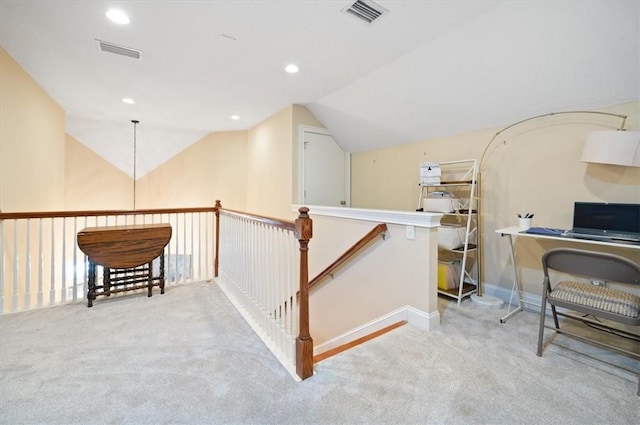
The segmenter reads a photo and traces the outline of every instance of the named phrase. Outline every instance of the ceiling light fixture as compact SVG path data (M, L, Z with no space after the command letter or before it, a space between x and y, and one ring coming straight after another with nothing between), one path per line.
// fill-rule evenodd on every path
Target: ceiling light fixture
M135 101L133 99L129 98L123 98L122 101L123 103L133 105L131 104L135 104Z
M230 118L233 120L239 120L240 118L240 116L236 115L232 115Z
M285 71L288 73L293 74L298 72L299 70L298 66L297 66L294 64L290 64L285 67Z
M125 24L129 24L130 20L126 13L120 10L116 9L111 9L106 12L106 16L112 21L116 23L124 25Z

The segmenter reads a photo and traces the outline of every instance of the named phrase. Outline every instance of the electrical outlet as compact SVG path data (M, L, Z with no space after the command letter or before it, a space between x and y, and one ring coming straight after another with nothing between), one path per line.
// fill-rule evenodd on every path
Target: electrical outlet
M407 225L406 228L406 235L407 239L414 240L415 238L415 226L411 225Z
M591 284L595 286L599 286L606 287L606 281L604 280L596 279L592 279L591 282Z

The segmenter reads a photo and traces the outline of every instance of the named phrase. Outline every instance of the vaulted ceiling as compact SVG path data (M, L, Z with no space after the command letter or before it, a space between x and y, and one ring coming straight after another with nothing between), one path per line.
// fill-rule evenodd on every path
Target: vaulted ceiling
M110 1L0 0L0 44L67 113L67 133L132 176L133 119L141 121L136 130L138 151L137 176L143 175L210 132L248 129L291 104L303 104L325 125L348 151L356 152L455 134L475 129L505 125L530 116L563 110L604 107L640 99L640 1L496 1L376 0L387 12L370 25L342 11L356 0ZM96 39L143 52L140 60L101 51ZM132 21L127 25L113 24L104 13L113 6L126 12ZM301 70L296 74L285 74L284 66L294 62ZM122 98L134 98L135 105L123 104Z

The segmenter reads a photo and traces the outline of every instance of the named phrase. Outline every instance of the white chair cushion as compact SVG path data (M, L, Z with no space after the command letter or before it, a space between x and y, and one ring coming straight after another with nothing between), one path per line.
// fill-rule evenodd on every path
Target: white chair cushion
M596 309L625 316L632 318L636 318L640 317L640 296L626 292L610 288L583 283L570 281L562 281L557 284L550 294L551 298L586 306Z

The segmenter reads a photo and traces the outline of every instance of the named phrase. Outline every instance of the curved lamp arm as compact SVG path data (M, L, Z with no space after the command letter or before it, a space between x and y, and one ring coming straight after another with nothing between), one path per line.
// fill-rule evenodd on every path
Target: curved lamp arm
M478 222L478 234L477 236L479 245L483 243L483 229L482 218L483 216L481 208L482 192L481 181L482 167L486 156L490 148L499 135L509 129L530 121L551 116L567 114L596 114L616 117L622 120L618 130L623 131L626 121L627 115L596 111L566 111L562 112L553 112L527 118L509 125L501 129L493 136L484 149L478 165L477 181L478 185L478 195L477 206L479 219ZM482 297L482 291L483 247L479 247L477 259L478 265L478 282L477 295Z

